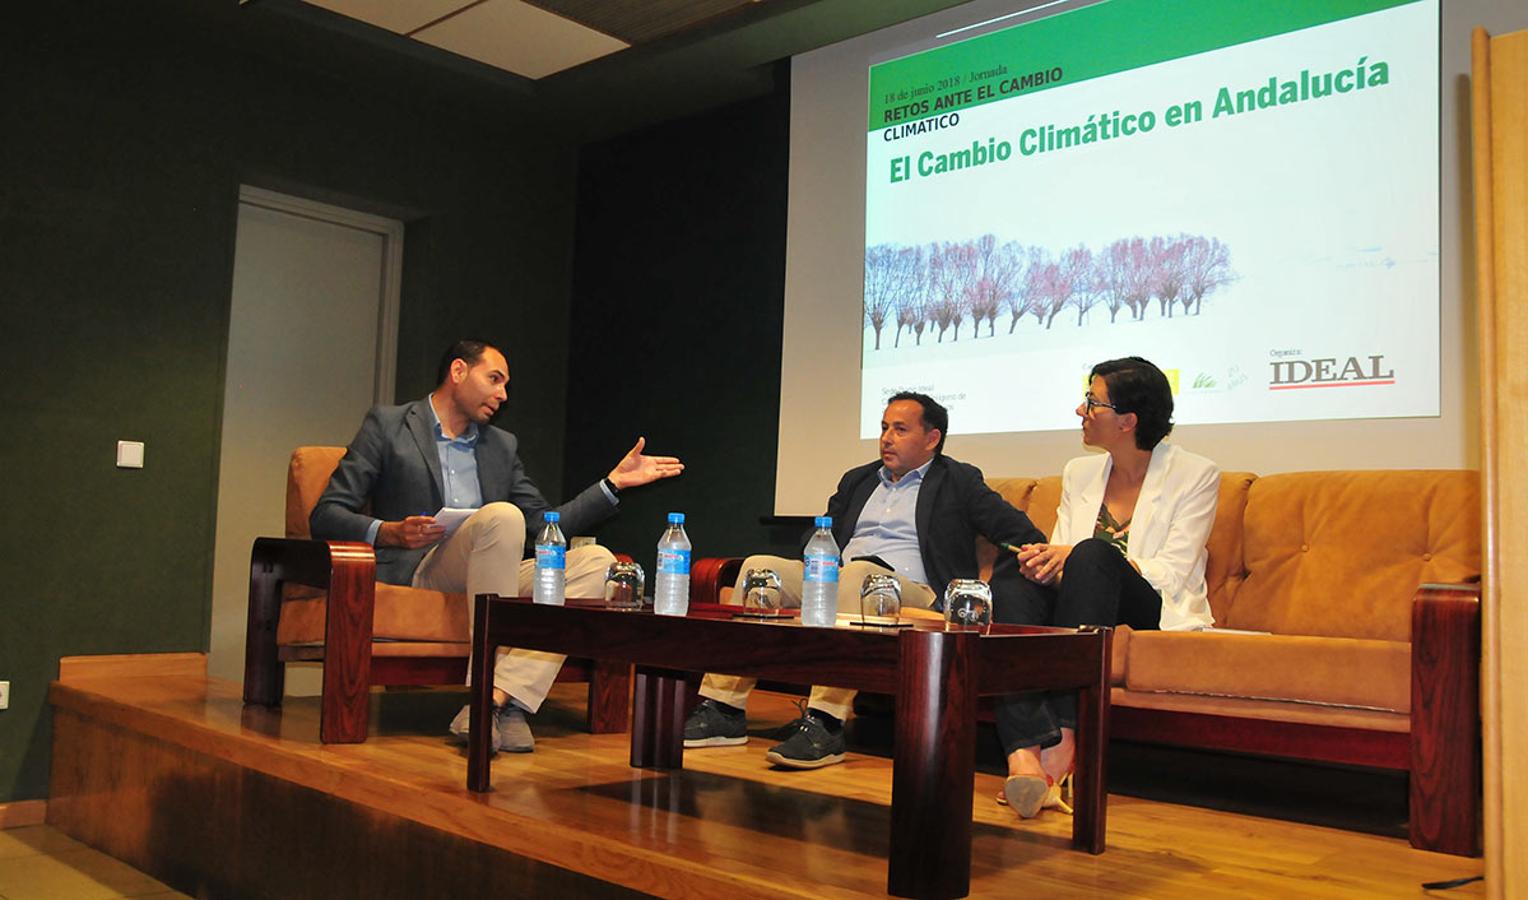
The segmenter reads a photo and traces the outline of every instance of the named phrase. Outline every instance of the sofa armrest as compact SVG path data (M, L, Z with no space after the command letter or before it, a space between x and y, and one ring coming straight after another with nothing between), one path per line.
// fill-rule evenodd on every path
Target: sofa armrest
M1412 612L1411 657L1411 837L1413 846L1469 856L1477 855L1476 824L1480 787L1480 717L1479 713L1480 629L1480 584L1423 584L1414 596Z
M244 702L271 706L280 704L284 683L284 667L277 657L276 632L282 599L282 585L289 581L326 590L325 689L353 693L357 683L364 690L370 679L370 655L375 595L375 552L366 543L268 538L257 538L252 549L244 691Z
M690 598L691 603L720 603L722 588L733 585L737 579L744 559L740 557L706 557L695 561L691 567Z

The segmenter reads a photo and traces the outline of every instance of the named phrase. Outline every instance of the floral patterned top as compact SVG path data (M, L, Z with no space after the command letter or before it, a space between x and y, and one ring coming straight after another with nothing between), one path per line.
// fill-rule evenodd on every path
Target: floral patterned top
M1129 536L1129 530L1132 519L1128 519L1123 523L1116 522L1109 510L1106 503L1102 503L1095 526L1093 538L1105 541L1115 547L1122 555L1126 555Z

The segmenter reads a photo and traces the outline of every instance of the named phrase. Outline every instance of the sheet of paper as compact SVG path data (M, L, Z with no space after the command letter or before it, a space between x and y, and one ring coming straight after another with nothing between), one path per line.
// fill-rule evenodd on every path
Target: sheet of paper
M445 533L442 540L450 537L470 515L478 510L470 509L444 507L435 513L433 517L437 523L445 528Z

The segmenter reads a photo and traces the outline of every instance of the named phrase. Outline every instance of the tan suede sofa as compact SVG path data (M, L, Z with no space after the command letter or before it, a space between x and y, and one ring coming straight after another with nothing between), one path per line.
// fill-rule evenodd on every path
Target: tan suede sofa
M1410 773L1410 836L1416 848L1475 855L1479 803L1478 720L1480 517L1478 474L1472 471L1337 471L1276 474L1224 473L1206 578L1217 628L1243 632L1117 632L1114 645L1111 737L1404 770ZM990 485L1050 534L1059 500L1060 477L989 479Z

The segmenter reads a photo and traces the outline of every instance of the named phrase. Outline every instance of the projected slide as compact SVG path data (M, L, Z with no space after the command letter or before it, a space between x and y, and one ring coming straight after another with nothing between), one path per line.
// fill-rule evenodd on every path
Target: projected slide
M869 93L861 437L876 437L885 396L900 389L922 390L949 404L962 433L1073 429L1088 367L1105 358L1136 354L1158 363L1175 383L1178 422L1188 424L1439 415L1438 9L1436 0L1249 3L1238 0L1112 0L871 67Z

